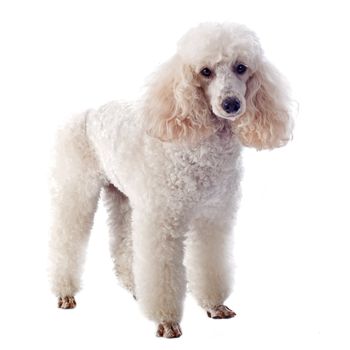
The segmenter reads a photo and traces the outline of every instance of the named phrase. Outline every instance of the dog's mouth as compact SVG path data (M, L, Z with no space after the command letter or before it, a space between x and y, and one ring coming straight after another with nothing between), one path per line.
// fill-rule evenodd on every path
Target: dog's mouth
M237 119L244 113L240 113L238 114L230 115L222 116L224 115L219 115L215 114L216 117L219 118L220 118L232 121Z
M215 117L221 119L225 119L231 121L237 120L240 117L244 114L244 112L243 110L236 113L230 113L232 114L224 113L219 113L213 109L212 108L212 112Z

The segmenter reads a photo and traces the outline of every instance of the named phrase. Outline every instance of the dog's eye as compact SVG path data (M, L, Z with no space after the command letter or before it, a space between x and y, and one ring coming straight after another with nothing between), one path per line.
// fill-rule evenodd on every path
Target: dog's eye
M245 73L247 69L247 68L248 67L243 64L239 64L235 67L235 71L236 73L241 75Z
M212 73L210 69L206 67L204 68L200 71L201 75L205 76L206 77L210 77Z

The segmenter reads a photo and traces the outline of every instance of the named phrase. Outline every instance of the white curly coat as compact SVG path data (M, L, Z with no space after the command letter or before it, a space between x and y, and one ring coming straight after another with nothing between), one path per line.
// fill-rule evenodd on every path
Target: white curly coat
M177 53L156 72L142 101L130 104L115 102L109 103L97 110L90 110L74 118L58 135L56 160L53 175L53 205L54 215L50 241L52 290L59 297L74 296L79 290L85 250L101 190L108 209L111 235L111 251L115 264L116 272L124 286L133 293L146 316L157 323L181 322L186 285L203 308L209 310L224 303L232 289L231 241L232 231L240 195L239 185L241 178L241 149L243 145L259 149L279 147L285 144L290 137L292 124L288 109L288 99L285 85L278 73L265 59L255 34L242 25L205 23L189 31L179 43ZM232 95L240 100L240 110L230 113L223 110L222 101ZM248 67L245 73L239 75L235 69L238 63ZM210 69L211 77L203 76L203 67Z

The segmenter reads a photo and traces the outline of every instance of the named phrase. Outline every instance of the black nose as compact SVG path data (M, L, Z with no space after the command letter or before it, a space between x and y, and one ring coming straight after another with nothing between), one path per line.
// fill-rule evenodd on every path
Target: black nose
M225 98L222 103L222 107L226 113L231 114L238 111L240 109L241 105L240 101L238 98L234 97L227 97L229 98Z

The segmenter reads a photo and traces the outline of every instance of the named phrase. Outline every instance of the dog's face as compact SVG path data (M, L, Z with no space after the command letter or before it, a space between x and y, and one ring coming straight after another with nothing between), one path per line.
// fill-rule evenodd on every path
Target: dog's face
M176 55L159 69L150 85L144 102L147 127L149 134L164 141L197 141L224 128L229 128L233 134L238 136L242 144L259 149L279 147L285 144L291 137L292 123L289 112L289 101L285 84L278 72L265 58L257 36L245 26L234 24L224 24L206 23L192 29L179 41Z
M191 67L194 75L194 83L202 90L208 106L216 117L226 119L233 121L237 119L245 113L247 105L246 96L248 90L247 83L249 79L257 69L262 52L259 41L253 32L242 26L236 25L225 26L212 24L200 27L193 30L183 37L179 44L179 53L185 63Z
M237 57L223 62L219 62L215 64L207 64L202 67L196 69L197 80L203 90L205 96L212 111L215 116L233 121L245 113L246 105L245 95L247 90L247 82L252 72L245 60Z

